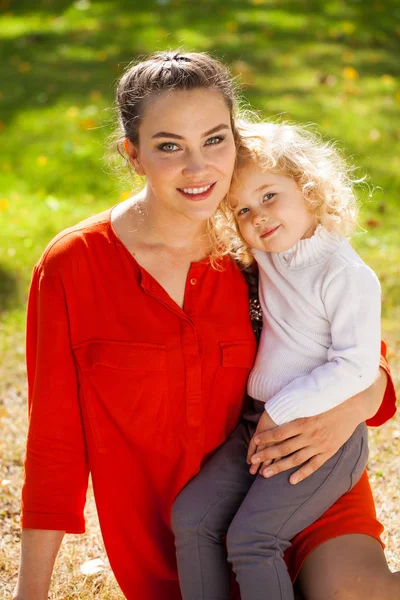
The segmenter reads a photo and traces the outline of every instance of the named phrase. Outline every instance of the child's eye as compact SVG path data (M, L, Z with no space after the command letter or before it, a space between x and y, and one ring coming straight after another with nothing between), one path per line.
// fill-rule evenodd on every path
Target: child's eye
M226 138L223 136L215 136L208 139L207 138L206 145L215 145L220 143Z
M166 142L159 145L158 148L160 150L167 153L172 153L176 151L180 147L176 144L171 142Z
M237 212L237 215L238 217L248 212L249 212L249 208L245 207L241 209Z
M276 194L274 193L268 193L263 196L263 202L267 202L271 200L275 197Z

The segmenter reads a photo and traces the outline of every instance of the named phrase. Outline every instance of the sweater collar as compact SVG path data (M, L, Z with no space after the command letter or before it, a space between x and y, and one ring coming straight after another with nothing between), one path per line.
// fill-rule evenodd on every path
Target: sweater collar
M278 253L271 253L271 257L274 263L288 269L297 269L311 266L322 262L331 256L337 249L343 241L344 237L336 232L332 232L323 227L320 223L313 234L310 238L300 240L288 250ZM258 251L255 251L256 259Z

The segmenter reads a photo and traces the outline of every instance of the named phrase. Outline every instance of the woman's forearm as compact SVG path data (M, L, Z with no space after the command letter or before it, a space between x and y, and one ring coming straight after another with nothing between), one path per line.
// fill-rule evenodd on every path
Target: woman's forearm
M13 600L47 600L51 577L55 560L65 532L64 531L24 529L22 533L19 575L16 587L13 596Z
M344 404L348 408L358 414L358 419L359 423L363 422L373 417L377 412L382 402L385 393L388 377L386 371L382 368L380 368L374 382L370 387L349 399Z
M290 477L291 483L296 483L309 476L331 457L351 436L359 424L374 416L378 410L384 396L387 383L387 375L384 369L380 369L374 384L367 389L330 410L315 416L299 419L263 432L258 432L253 441L256 446L264 445L265 449L258 452L251 457L252 464L258 466L263 463L268 463L268 472L273 475L302 464L298 471ZM269 466L270 460L274 460L273 464Z

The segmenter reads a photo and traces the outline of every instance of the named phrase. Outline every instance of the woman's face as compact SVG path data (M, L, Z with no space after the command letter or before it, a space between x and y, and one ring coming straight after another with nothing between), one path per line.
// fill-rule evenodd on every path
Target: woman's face
M149 100L145 108L139 128L139 144L136 148L129 141L127 147L132 162L138 174L147 176L147 199L171 214L179 214L196 221L206 220L213 215L229 188L234 166L236 152L229 110L220 92L207 89L165 92L156 98Z

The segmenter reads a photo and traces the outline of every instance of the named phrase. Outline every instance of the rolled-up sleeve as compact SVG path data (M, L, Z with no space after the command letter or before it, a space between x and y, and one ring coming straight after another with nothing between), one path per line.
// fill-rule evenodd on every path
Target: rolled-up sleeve
M383 424L393 417L396 412L396 393L387 358L387 348L385 342L381 341L381 349L380 366L387 374L388 378L384 397L376 414L367 421L367 426L379 426Z
M88 480L88 466L75 363L70 341L68 312L64 288L58 271L42 265L34 269L29 296L27 319L27 362L29 409L29 425L25 463L25 477L22 495L22 505L21 524L23 528L39 529L64 530L69 533L81 533L85 531L84 510Z

